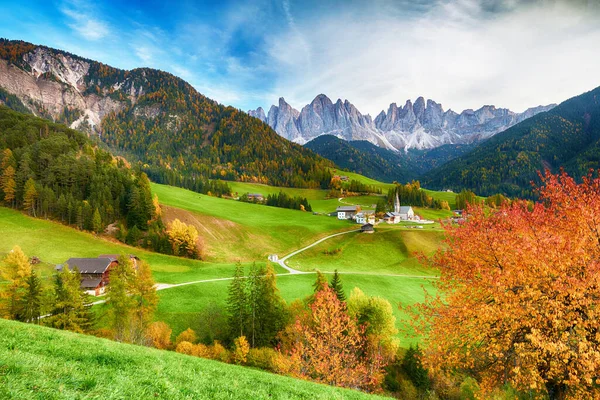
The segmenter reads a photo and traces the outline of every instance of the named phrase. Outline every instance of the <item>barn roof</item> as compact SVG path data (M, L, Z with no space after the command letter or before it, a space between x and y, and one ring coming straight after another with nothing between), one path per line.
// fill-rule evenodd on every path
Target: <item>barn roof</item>
M337 206L336 212L344 212L353 211L357 211L357 206L339 206L338 208Z
M78 268L80 273L89 274L101 274L105 272L113 261L113 259L106 257L98 258L73 258L69 259L66 263L57 267L57 270L61 270L66 264L71 271L74 267Z
M83 279L80 285L81 288L88 289L93 289L97 287L101 283L102 279L100 278L91 278L87 279Z

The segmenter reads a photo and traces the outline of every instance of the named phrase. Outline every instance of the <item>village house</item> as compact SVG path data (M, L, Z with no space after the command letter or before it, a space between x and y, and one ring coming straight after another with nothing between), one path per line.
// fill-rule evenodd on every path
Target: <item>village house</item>
M337 218L342 220L347 219L353 219L353 218L356 214L360 212L360 207L356 206L341 206L336 209Z
M56 271L62 271L65 266L72 271L76 266L79 271L82 279L80 287L86 291L89 295L97 296L104 294L109 283L110 279L110 273L118 264L119 255L101 255L96 258L71 258L64 263L56 267ZM129 255L130 259L136 269L139 258L133 255Z
M373 211L361 211L354 216L354 219L357 224L364 224L368 223L373 224L375 223L375 216Z
M261 202L264 200L264 196L262 194L258 193L249 193L248 192L247 197L249 201L254 201Z

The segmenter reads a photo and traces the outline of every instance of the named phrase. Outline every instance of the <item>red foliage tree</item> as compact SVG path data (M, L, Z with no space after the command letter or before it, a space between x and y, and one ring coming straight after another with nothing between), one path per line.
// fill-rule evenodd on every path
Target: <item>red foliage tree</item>
M425 345L424 361L429 368L437 372L462 370L473 374L486 392L506 382L518 389L547 394L551 398L600 398L600 179L588 175L580 185L566 174L554 175L547 172L543 179L539 202L529 209L526 202L506 203L495 212L478 205L470 209L465 224L446 226L446 246L438 251L430 261L441 271L437 297L431 298L415 310L422 333L428 333Z

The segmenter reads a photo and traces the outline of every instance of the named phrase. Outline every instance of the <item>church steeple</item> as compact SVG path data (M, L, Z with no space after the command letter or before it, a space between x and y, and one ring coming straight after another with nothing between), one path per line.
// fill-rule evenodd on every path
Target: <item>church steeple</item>
M400 213L400 202L399 198L398 191L396 191L396 195L394 205L394 212L396 213Z

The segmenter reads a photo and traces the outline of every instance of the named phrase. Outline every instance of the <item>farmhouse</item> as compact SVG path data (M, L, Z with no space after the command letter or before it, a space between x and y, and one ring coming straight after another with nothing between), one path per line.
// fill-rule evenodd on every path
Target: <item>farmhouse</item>
M336 212L338 220L339 219L351 219L360 211L360 207L356 206L339 206L341 207L337 207Z
M247 196L249 201L256 201L261 202L264 200L264 196L262 194L258 193L248 193Z
M366 233L374 233L374 228L373 224L368 223L361 226L361 232Z
M88 294L96 296L100 295L104 293L109 282L109 277L111 270L115 268L118 264L119 255L101 255L97 258L71 258L63 264L56 267L56 271L61 271L66 266L70 271L77 267L81 275L82 280L80 287L85 290ZM137 262L139 258L133 255L129 255L134 265L137 269Z
M373 224L375 223L375 217L374 212L370 211L362 211L358 213L353 217L357 224L364 224L368 223Z

